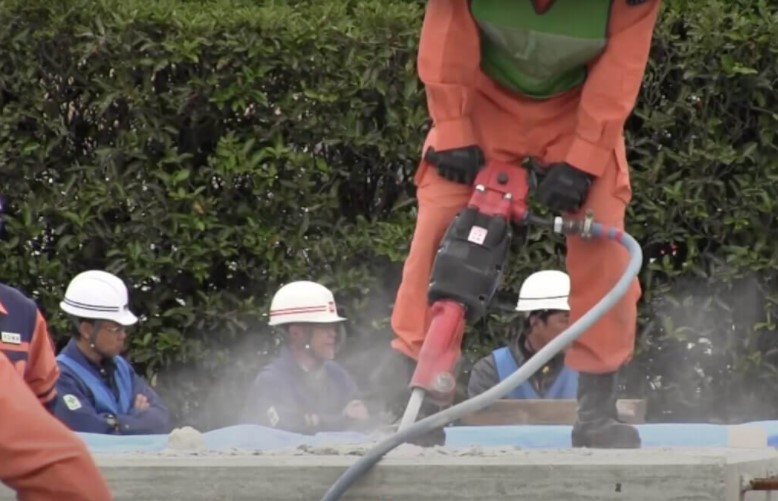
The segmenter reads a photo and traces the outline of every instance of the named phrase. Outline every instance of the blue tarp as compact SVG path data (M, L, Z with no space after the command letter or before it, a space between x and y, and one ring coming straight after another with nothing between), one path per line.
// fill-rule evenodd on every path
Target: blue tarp
M206 448L216 450L240 449L265 450L292 448L304 445L314 446L322 444L343 443L357 443L365 441L366 437L358 433L322 433L312 436L296 434L253 425L240 425L210 431L203 434ZM515 446L526 449L541 448L570 448L570 426L534 426L455 426L446 428L446 446L463 447L474 445L489 446ZM727 426L706 424L644 424L637 426L640 431L644 447L723 447L727 445ZM116 436L80 433L93 453L150 452L164 450L167 445L168 435ZM761 421L744 424L761 427L767 432L769 446L778 447L778 421Z

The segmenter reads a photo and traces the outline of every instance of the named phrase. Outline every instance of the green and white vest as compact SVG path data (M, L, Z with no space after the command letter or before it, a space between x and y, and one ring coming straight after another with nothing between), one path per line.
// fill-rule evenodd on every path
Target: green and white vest
M481 35L482 71L507 88L526 96L539 99L549 98L582 84L586 78L586 64L596 58L606 46L612 0L555 0L545 13L538 13L531 0L471 0L471 11L480 29Z

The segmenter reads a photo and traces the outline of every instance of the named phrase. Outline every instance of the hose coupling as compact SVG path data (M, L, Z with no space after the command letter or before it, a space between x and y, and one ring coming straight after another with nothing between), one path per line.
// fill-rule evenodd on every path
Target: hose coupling
M594 217L592 209L587 209L586 213L583 219L572 219L560 217L555 217L553 226L554 232L569 235L577 234L578 235L585 239L590 239L593 237Z

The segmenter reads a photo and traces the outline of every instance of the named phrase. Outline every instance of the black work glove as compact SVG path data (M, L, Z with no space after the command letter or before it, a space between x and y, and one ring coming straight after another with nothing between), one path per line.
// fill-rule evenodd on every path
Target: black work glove
M575 212L584 204L594 177L564 162L552 164L548 169L537 189L536 194L539 201L556 212Z
M485 163L483 153L480 147L474 145L460 148L445 150L437 152L430 146L425 155L425 160L436 167L440 176L451 181L463 184L471 185L474 181L478 173Z

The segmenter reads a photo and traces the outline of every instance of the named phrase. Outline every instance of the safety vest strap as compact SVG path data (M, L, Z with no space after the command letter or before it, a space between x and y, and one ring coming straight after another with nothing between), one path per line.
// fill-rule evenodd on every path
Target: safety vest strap
M127 414L132 406L132 374L129 364L123 358L118 356L114 358L116 365L115 377L119 393L118 399L102 380L96 376L86 367L64 353L60 353L56 360L62 364L88 387L94 398L94 405L98 413L109 413L115 415Z
M495 367L500 381L502 381L508 377L519 368L515 360L508 347L503 347L493 351L493 356L495 363Z
M578 374L574 371L564 366L557 376L550 388L541 397L530 382L526 381L503 397L507 399L575 399L577 396L577 390ZM503 347L493 351L492 355L495 363L495 366L499 381L503 381L520 368L509 347Z
M495 367L500 381L504 380L513 374L519 367L509 347L506 346L493 351L492 355L495 363ZM502 398L508 399L536 399L540 398L535 391L531 384L527 380Z

